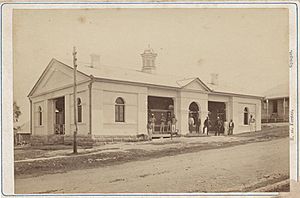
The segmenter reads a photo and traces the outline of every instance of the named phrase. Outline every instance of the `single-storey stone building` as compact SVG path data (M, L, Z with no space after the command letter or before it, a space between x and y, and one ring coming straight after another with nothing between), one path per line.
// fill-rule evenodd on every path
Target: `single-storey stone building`
M265 123L284 122L288 122L289 120L289 85L288 83L284 83L274 87L266 92L265 93L265 97L263 101L262 102L262 122Z
M176 127L179 134L183 135L189 133L188 124L188 118L191 114L195 119L200 115L202 125L208 114L213 122L218 117L228 120L232 119L235 123L234 133L240 133L250 131L249 120L251 114L255 119L255 130L261 130L261 103L262 97L219 90L202 82L198 77L188 78L160 75L155 73L155 59L157 55L152 49L147 49L141 54L143 65L140 71L127 69L102 67L97 64L99 57L92 55L92 66L78 66L77 79L78 133L79 137L94 140L106 138L123 139L135 137L139 134L147 134L147 125L150 114L157 116L156 131L158 131L160 115L170 112L176 115L177 121ZM30 101L31 115L31 131L33 139L50 143L71 141L74 129L73 102L73 67L65 64L55 59L52 59L28 95Z

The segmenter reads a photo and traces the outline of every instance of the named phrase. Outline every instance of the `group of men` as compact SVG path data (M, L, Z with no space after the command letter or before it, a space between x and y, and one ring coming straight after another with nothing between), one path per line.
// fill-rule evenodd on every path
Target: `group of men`
M225 120L225 122L223 122L218 116L217 119L215 123L215 136L219 135L225 131L226 131L228 135L232 135L233 134L234 124L233 120L231 119L229 123ZM192 115L190 115L188 123L189 125L189 130L191 134L193 131L194 125L196 128L196 133L200 133L201 119L199 115L196 119L196 122L194 122L194 119ZM202 133L205 133L205 128L207 136L209 132L212 128L212 123L208 116L207 116L203 124L204 125L203 128Z
M201 119L199 115L195 120L194 117L191 115L193 114L190 114L188 122L189 126L189 130L191 134L195 125L196 129L196 133L200 133Z
M213 126L213 124L210 119L208 115L203 124L203 128L202 133L206 133L208 135L210 130L211 131L214 127L215 135L215 136L219 136L222 133L226 132L227 135L233 135L234 123L232 119L231 119L229 123L225 120L224 122L219 116ZM160 125L160 133L165 133L165 127L167 133L171 133L171 137L176 131L176 124L177 120L175 116L175 114L171 114L171 112L167 112L167 117L162 113L159 121ZM189 130L191 134L192 133L195 126L196 130L196 133L200 133L201 124L201 120L200 116L197 116L195 120L191 113L188 122L189 126ZM152 139L152 135L155 130L155 127L156 119L153 113L149 119L148 128L148 135L150 140ZM255 131L255 121L254 117L250 114L249 126L250 124L250 131Z
M176 132L176 124L177 120L175 114L171 115L171 112L168 112L167 114L167 118L162 112L160 119L160 133L165 133L165 129L167 126L167 128L166 132L171 133L171 135ZM152 139L152 135L155 130L155 125L156 119L154 115L155 114L151 114L151 117L149 118L148 129L148 135L150 140Z

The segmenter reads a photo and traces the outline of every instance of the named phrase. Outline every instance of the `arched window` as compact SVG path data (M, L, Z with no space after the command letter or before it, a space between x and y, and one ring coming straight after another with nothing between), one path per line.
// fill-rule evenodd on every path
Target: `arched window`
M78 117L78 122L82 122L82 106L81 99L79 98L77 98L77 109L78 113L77 111Z
M244 125L249 125L249 111L247 107L245 107L244 110Z
M38 108L38 113L39 125L42 126L43 121L42 118L43 120L42 115L42 109L40 105Z
M115 102L115 122L125 122L125 105L124 100L120 97L118 97Z
M189 111L194 112L198 112L199 111L199 107L196 102L192 102L189 107Z

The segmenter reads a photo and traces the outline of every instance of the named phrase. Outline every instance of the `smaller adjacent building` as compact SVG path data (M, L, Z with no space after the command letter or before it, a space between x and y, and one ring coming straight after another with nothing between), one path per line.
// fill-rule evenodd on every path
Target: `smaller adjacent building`
M261 109L262 117L262 123L269 123L284 122L288 122L289 120L289 90L288 92L289 87L288 84L281 84L269 90L264 94L266 95L262 103L262 111Z
M289 120L289 97L287 94L286 96L274 97L267 97L263 100L262 109L262 123L269 123L284 122L288 122Z
M17 145L21 145L30 143L31 132L30 131L30 122L27 122L23 124L18 126L14 126L14 144Z

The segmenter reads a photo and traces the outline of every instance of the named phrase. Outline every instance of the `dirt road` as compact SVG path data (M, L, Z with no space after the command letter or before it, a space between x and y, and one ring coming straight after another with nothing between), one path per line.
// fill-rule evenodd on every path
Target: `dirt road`
M287 178L289 174L289 138L283 138L281 139L265 142L254 143L226 148L200 151L199 152L182 154L143 161L137 161L111 166L91 169L71 171L66 173L47 175L37 177L22 179L16 179L15 184L15 193L96 193L115 192L113 193L144 192L160 193L167 192L200 192L241 191L260 183L266 185L271 178Z

